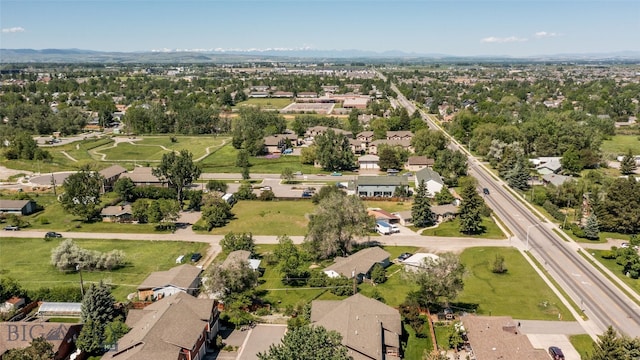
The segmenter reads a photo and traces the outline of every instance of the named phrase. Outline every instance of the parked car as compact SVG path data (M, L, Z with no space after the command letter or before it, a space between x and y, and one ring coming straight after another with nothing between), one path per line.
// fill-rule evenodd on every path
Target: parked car
M293 175L297 176L301 176L304 174L300 171L297 171L293 173L295 174Z
M342 176L342 173L338 172L333 172L332 171L331 176Z
M18 226L8 225L10 226L5 226L4 229L6 231L16 231L20 230Z
M264 186L259 189L262 191L270 191L273 189L269 186Z
M403 253L398 256L398 260L403 261L412 256L414 254L409 253L405 253L407 252Z
M45 238L62 238L62 234L55 232L48 232L45 234Z
M631 245L627 242L623 242L622 244L621 242L621 248L627 248Z
M202 257L203 256L199 253L193 253L190 260L192 261L190 262L195 262L199 261Z
M557 347L553 346L552 346L548 349L551 357L555 360L564 360L565 358L563 353L561 349Z
M489 189L487 188L483 188L483 191L484 195L489 195L490 193Z

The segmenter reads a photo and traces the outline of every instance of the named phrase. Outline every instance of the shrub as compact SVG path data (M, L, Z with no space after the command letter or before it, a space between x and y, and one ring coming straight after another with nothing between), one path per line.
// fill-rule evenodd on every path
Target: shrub
M543 207L553 218L560 221L564 220L565 215L559 210L558 206L557 206L548 200L544 202Z
M507 272L507 269L504 262L504 258L505 257L500 254L496 254L492 267L492 271L493 273L502 274Z
M576 224L571 224L571 230L573 234L579 238L586 238L586 235L583 229L581 228Z
M259 200L264 201L271 201L275 199L275 194L270 190L265 190L261 192L258 198Z

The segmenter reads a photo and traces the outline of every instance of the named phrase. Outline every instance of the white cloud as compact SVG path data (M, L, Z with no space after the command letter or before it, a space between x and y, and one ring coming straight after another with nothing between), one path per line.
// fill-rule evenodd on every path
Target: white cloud
M519 38L515 36L511 36L509 37L502 37L504 38L496 37L488 37L481 39L482 44L483 43L503 43L520 42L524 42L528 40L525 38Z
M24 28L20 27L12 27L10 28L4 28L0 31L3 33L13 33L24 32L25 30Z
M536 32L534 35L534 37L539 39L544 38L556 37L560 35L558 34L553 32L539 31L541 32Z

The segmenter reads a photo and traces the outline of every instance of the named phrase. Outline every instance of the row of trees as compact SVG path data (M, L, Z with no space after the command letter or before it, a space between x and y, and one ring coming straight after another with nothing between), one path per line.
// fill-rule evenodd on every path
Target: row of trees
M80 247L71 239L66 239L57 247L53 249L51 255L51 264L60 270L70 270L74 271L81 270L113 270L123 266L125 262L125 254L120 250L115 249L106 253L102 253L98 251L84 249Z

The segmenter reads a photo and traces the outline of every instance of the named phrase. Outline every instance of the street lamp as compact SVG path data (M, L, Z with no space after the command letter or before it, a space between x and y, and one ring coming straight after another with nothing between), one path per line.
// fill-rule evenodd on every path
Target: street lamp
M534 224L527 227L526 242L526 248L528 252L530 250L529 243L529 237L530 229L537 226L544 225L541 223L537 223L539 224Z

